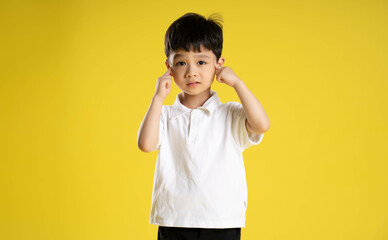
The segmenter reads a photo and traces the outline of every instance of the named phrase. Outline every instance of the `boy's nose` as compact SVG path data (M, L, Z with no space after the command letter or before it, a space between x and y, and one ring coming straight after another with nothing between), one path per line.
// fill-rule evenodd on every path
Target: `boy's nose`
M197 77L198 73L197 74L197 69L194 67L189 65L187 69L186 76L188 78Z

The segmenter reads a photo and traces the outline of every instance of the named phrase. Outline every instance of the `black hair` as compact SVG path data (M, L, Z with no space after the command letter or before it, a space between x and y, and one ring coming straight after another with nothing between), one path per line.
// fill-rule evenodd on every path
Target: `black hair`
M223 36L221 18L218 14L213 14L208 17L208 19L196 13L186 13L171 24L165 34L165 53L168 59L171 52L180 49L188 51L192 50L199 53L201 46L202 46L211 51L215 54L217 61L220 57L222 52Z

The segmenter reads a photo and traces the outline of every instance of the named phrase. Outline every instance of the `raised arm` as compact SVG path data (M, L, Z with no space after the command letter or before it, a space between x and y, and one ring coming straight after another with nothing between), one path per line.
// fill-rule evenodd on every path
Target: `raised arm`
M171 68L168 68L165 74L162 75L157 81L157 87L148 110L140 126L138 134L138 146L141 151L146 152L151 152L155 150L159 139L159 128L161 112L164 99L167 97L170 91L172 82L171 73Z
M245 113L247 119L246 122L246 127L249 132L259 134L268 131L270 126L270 122L268 117L264 109L259 101L240 78L235 74L231 68L227 67L216 67L217 71L216 73L218 81L226 84L234 88L239 97Z
M264 109L259 101L252 92L248 88L243 81L239 81L238 83L233 86L235 90L238 95L242 105L247 119L246 124L247 130L252 133L256 133L259 134L268 131L270 126L270 122L268 117Z

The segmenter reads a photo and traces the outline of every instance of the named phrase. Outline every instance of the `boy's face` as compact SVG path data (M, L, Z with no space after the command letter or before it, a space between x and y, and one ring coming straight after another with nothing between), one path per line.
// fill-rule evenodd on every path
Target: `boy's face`
M201 47L201 51L199 52L180 50L175 51L170 54L169 58L166 62L167 68L171 68L172 75L176 84L181 90L187 94L192 95L197 95L210 90L211 85L214 79L216 67L223 67L224 62L224 58L220 57L219 61L217 62L215 54L211 50Z

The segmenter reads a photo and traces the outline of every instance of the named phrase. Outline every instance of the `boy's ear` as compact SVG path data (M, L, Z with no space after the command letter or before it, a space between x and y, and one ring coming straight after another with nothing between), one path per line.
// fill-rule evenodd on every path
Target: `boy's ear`
M165 64L166 66L168 71L170 68L170 76L173 76L173 70L170 64L169 65L169 60L167 59L165 60Z
M223 67L225 62L225 58L224 57L220 57L218 61L217 63L216 61L216 68L218 69Z
M170 65L168 59L166 59L165 62L165 64L168 70L170 67Z

